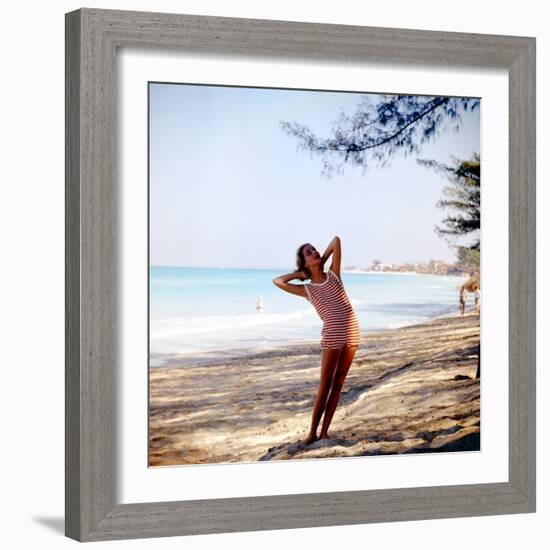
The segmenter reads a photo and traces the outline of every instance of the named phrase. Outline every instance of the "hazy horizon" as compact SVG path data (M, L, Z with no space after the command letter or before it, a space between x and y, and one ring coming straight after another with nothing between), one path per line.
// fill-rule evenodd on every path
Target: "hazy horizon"
M288 266L284 267L276 266L272 267L242 266L215 266L193 265L171 265L163 264L165 265L153 264L151 262L150 267L159 268L181 268L204 269L236 269L259 270L276 270L287 269ZM431 258L427 260L420 260L408 262L387 262L380 260L384 264L402 265L407 264L428 264L431 260L438 261L442 261L449 264L457 262L446 262L443 260L436 258ZM342 262L341 269L354 268L368 269L372 266L372 262L368 265L354 265L356 264L345 265ZM325 266L330 268L330 257Z

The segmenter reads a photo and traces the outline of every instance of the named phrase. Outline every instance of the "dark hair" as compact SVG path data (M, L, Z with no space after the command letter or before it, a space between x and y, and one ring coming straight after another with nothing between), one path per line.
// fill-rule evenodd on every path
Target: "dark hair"
M310 271L305 265L305 258L303 252L304 247L310 243L304 243L297 249L296 256L296 266L298 271L302 271L306 274L308 279L311 279L312 275Z

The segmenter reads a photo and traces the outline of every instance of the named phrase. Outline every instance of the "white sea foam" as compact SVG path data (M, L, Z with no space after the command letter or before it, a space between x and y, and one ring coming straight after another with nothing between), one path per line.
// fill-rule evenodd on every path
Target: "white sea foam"
M172 319L151 321L151 338L158 338L169 337L183 333L187 335L213 333L226 330L235 330L259 327L270 325L278 325L287 322L298 321L313 316L315 313L314 308L310 307L308 309L298 310L290 312L278 313L259 312L252 314L199 317L195 317L180 319Z

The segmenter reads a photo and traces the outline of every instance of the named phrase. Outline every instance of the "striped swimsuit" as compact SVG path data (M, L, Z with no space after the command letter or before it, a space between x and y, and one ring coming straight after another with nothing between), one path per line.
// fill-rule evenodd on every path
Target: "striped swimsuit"
M308 283L304 285L310 301L323 321L321 348L326 349L341 348L345 346L358 346L360 339L360 331L359 322L340 279L329 269L327 273L327 279L322 283Z

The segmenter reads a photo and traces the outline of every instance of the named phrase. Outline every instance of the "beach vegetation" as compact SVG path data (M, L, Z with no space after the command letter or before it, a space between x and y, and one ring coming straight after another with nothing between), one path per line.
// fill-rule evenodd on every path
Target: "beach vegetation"
M416 159L419 164L438 171L448 179L449 183L443 190L444 198L435 203L438 207L447 210L448 214L443 220L441 225L434 228L437 234L447 239L450 245L456 250L457 258L457 265L472 272L474 278L467 283L468 287L479 286L480 254L480 206L481 186L480 157L479 153L474 153L471 159L464 160L452 157L452 163L448 165L434 160ZM467 245L454 243L461 237L472 238Z
M464 246L457 246L457 265L467 270L472 271L479 271L480 265L480 248L474 249Z
M480 228L480 157L478 153L474 153L472 159L462 160L452 156L452 164L448 165L434 160L416 159L419 164L435 170L447 178L450 184L443 189L444 198L438 201L436 205L440 208L445 209L449 212L440 226L435 226L435 230L440 236L452 239L465 236L473 236L474 240L469 244L468 249L479 250L480 246L479 232ZM463 252L463 260L471 261L472 257Z
M394 95L375 96L363 95L354 113L350 116L341 111L339 118L332 125L331 135L325 138L317 136L305 125L295 122L281 121L280 125L283 131L298 141L298 150L309 151L311 155L319 155L323 163L321 174L330 179L335 174L343 173L344 165L349 164L362 167L364 173L370 165L387 166L397 153L401 153L405 156L419 152L424 144L431 141L443 131L450 130L459 131L462 125L461 113L479 109L480 99L431 96Z

